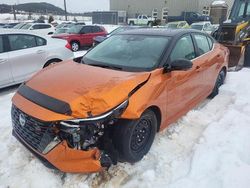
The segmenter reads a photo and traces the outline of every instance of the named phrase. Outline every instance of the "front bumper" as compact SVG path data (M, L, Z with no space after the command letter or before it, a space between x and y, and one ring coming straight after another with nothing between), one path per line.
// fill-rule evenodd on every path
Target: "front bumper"
M102 170L102 168L99 158L100 160L100 152L97 148L87 151L77 150L69 148L66 142L67 141L64 141L59 144L53 149L48 153L45 155L41 154L36 151L27 143L21 138L15 130L13 130L12 134L28 149L36 156L46 165L44 166L55 168L63 172L76 173L87 173L98 172Z

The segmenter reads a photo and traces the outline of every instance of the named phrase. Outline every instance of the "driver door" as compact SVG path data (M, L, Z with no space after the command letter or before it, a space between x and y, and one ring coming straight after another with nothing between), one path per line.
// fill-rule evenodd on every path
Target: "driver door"
M81 32L80 37L80 39L81 45L85 46L92 45L93 43L93 39L92 26L85 26L81 29L80 34Z
M176 121L179 117L183 115L191 109L195 105L196 105L199 98L203 91L202 86L205 80L204 79L203 73L200 69L202 62L196 59L196 55L195 48L191 35L186 35L177 41L177 42L171 53L169 58L169 62L179 59L187 59L192 61L193 65L191 69L184 71L173 71L166 74L167 82L167 114L169 123Z

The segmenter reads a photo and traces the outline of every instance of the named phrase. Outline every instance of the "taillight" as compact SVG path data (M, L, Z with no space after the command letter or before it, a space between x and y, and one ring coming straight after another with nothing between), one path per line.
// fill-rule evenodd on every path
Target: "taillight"
M71 50L71 46L70 43L66 42L68 43L64 46L67 48Z

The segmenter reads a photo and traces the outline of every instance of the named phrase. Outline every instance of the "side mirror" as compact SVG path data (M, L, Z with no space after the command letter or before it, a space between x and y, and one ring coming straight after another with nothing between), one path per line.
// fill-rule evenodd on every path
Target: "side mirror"
M193 64L190 60L184 59L179 59L172 61L170 65L168 65L164 68L164 72L179 71L185 71L192 68Z

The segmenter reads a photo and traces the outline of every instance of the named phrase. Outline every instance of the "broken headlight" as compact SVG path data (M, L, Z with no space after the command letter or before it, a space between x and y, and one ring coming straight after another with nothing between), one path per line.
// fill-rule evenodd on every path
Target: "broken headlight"
M72 127L76 128L82 126L80 125L85 125L89 123L96 122L104 122L111 121L116 118L117 118L124 112L128 105L128 100L127 100L122 103L108 112L101 115L95 117L91 117L83 119L76 119L64 121L63 120L60 124L68 127Z
M122 103L116 107L106 113L103 114L99 116L86 118L84 119L76 119L64 121L60 122L60 132L61 138L67 141L68 145L72 148L78 149L87 150L92 147L96 147L96 145L99 139L100 138L104 135L104 131L106 127L107 126L114 123L114 120L120 117L123 112L124 112L128 105L128 100L127 100Z

